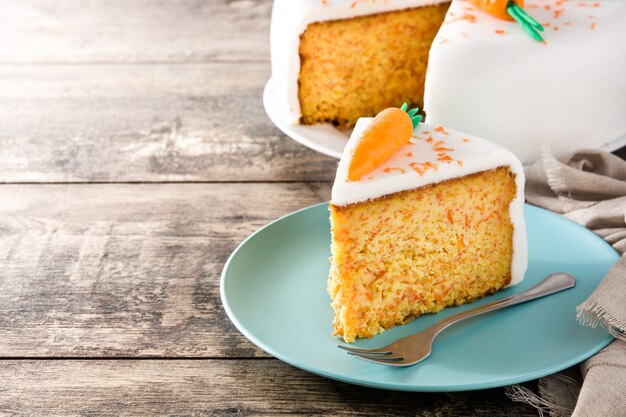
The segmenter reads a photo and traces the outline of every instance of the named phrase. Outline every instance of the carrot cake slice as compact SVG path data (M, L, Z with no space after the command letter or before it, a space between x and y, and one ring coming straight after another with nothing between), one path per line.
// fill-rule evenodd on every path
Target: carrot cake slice
M511 152L500 146L477 137L440 126L424 124L400 128L414 113L402 119L399 109L395 109L395 119L381 113L375 118L359 118L340 161L332 191L330 218L332 235L331 260L328 287L335 313L334 332L349 343L360 337L371 337L393 326L405 323L424 313L435 313L448 306L455 306L478 299L522 280L527 266L526 232L523 214L524 194L524 175L521 163Z

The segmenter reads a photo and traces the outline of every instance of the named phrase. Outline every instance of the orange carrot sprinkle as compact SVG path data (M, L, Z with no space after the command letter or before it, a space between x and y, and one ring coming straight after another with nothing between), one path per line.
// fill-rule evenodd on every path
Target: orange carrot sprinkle
M448 155L442 157L440 157L436 160L446 162L450 163L454 159Z
M460 168L463 164L463 161L461 160L457 160L457 163Z
M448 132L441 126L437 126L435 129L436 132L442 133L446 135L448 135Z
M432 143L433 141L433 140L432 136L429 136L426 140L427 142Z
M388 167L384 169L385 174L386 173L390 173L395 170L399 170L403 175L406 171L405 170L399 167Z
M557 19L558 19L561 14L563 13L563 9L556 9L554 12L554 18Z
M506 33L505 31L501 29L496 29L498 30L494 30L495 33L499 35L502 35Z
M593 30L596 28L596 23L594 22L592 22L590 26L590 29Z
M464 19L470 22L471 23L475 23L476 21L476 16L472 14L468 13L464 13L462 17L462 19Z
M433 146L437 147L440 146L444 145L445 143L445 142L441 140L436 142L435 142Z
M456 150L453 148L449 148L441 146L439 147L437 147L433 148L433 150L438 152L445 151L452 151Z
M427 135L431 133L430 131L423 131L422 133Z
M419 167L415 166L414 166L411 168L421 176L423 176L424 172L424 170Z
M465 141L466 143L471 141L471 139L469 138L464 138L462 139L464 143Z
M413 153L412 152L408 152L406 155L406 156L411 157L413 156Z

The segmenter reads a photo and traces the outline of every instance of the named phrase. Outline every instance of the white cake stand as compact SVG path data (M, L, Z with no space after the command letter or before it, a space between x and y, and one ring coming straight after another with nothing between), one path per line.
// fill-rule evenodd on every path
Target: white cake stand
M263 95L263 101L266 112L271 120L281 131L294 140L320 153L339 159L349 138L350 131L342 131L329 124L305 125L292 124L280 117L279 101L276 96L274 88L274 84L271 77L266 84ZM626 133L618 138L605 143L597 144L596 148L608 152L612 152L626 146ZM575 150L574 145L571 150Z

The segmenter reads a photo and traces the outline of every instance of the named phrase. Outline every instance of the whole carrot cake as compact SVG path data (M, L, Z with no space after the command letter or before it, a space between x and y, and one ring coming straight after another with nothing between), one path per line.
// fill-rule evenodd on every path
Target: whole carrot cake
M452 0L274 0L270 36L273 94L282 121L291 124L330 123L340 128L351 128L360 116L373 116L385 108L405 101L424 109L427 122L473 133L511 149L524 163L535 161L544 143L549 143L556 153L578 148L600 146L626 134L626 78L621 74L626 66L626 3L620 0Z

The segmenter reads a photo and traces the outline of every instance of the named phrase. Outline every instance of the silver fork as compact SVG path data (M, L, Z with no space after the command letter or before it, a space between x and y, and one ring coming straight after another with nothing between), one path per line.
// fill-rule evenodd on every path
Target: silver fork
M566 273L555 273L549 275L536 285L525 291L457 314L449 317L419 333L402 338L386 346L376 349L361 349L343 345L338 345L338 347L347 351L347 353L366 361L400 367L409 366L420 362L430 355L434 340L439 333L453 324L465 319L489 312L519 304L561 291L575 286L575 277Z

